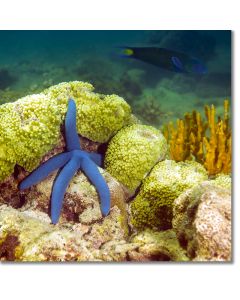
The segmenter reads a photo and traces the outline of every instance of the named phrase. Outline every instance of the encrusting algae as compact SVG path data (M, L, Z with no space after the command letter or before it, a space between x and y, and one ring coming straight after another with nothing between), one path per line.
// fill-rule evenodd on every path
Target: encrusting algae
M215 116L215 109L214 105L209 106L205 105L205 110L206 120L203 120L199 112L195 111L185 114L184 119L177 120L177 127L175 127L171 121L166 127L165 125L163 132L168 142L170 149L170 158L176 161L182 161L195 159L195 160L203 165L207 169L209 176L221 173L229 174L231 171L231 129L229 123L229 100L224 100L224 115L223 119L219 116L217 122Z

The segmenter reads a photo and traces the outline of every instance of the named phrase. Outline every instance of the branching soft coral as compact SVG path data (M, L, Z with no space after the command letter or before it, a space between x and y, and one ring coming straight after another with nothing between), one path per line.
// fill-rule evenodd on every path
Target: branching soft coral
M215 109L214 105L210 106L205 106L205 110L206 120L203 120L199 112L193 111L192 114L188 113L185 115L184 119L177 120L177 127L174 127L173 123L170 123L164 127L163 132L168 141L170 149L170 157L176 161L181 161L194 159L204 165L210 175L215 175L219 173L230 173L231 169L231 129L229 125L229 100L224 100L224 117L222 118L218 117L217 122L215 116Z
M229 104L227 100L224 103L224 119L218 118L218 122L215 122L215 110L214 106L210 107L206 106L205 109L205 113L207 117L209 130L210 130L210 137L203 137L203 145L206 150L204 165L207 169L210 174L214 175L218 173L229 173L231 170L231 130L229 124Z

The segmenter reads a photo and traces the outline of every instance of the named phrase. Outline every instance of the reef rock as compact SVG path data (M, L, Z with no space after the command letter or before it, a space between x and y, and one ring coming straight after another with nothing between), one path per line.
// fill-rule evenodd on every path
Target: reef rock
M86 225L102 220L102 216L100 208L99 196L95 188L81 171L78 171L70 183L66 191L63 202L63 206L59 222L79 222ZM49 209L52 186L58 172L54 172L44 180L27 190L21 192L21 198L24 199L24 204L21 208L21 211L28 210L36 210L48 213ZM126 192L122 187L112 176L102 169L99 168L105 179L109 187L111 196L111 207L117 206L121 212L121 219L123 227L127 230L127 219L126 196Z
M99 249L94 252L94 256L104 261L135 261L139 262L158 261L188 261L189 259L186 255L185 250L181 248L175 233L172 229L164 232L159 232L147 229L147 230L135 234L128 239L128 241L124 240L118 241L110 241L106 243Z
M30 261L56 261L77 260L80 256L82 260L94 259L86 248L86 246L81 239L81 235L71 231L66 228L62 228L50 224L50 220L46 214L39 212L20 212L12 208L2 205L0 208L0 254L1 260Z
M207 173L203 166L196 162L191 161L181 162L177 162L170 160L166 160L156 164L149 175L145 179L136 198L131 203L131 223L134 227L139 228L149 227L162 230L168 229L172 227L172 208L174 200L182 193L189 188L194 186L207 179Z
M116 206L112 208L109 215L95 225L86 225L79 223L67 223L55 225L50 224L51 221L47 214L38 211L28 210L21 212L5 205L0 205L0 260L29 261L88 261L103 260L98 255L98 249L110 240L116 243L124 239L125 232L122 227L121 216L121 212Z
M107 172L100 168L99 169L103 175L109 187L111 196L111 209L109 215L103 219L101 212L98 193L95 188L81 171L77 172L69 185L65 194L61 216L58 225L53 226L49 217L49 212L50 200L53 182L58 172L53 172L44 180L35 185L30 188L20 192L18 188L18 184L28 173L19 166L13 174L0 184L0 256L2 260L35 261L70 261L74 260L85 261L103 260L98 254L98 249L110 241L114 243L124 240L128 234L127 213L126 201L129 196L126 189ZM81 145L84 150L92 151L96 151L98 147L98 143L94 143L86 139L81 139ZM54 155L63 151L64 145L63 139L60 139L58 146L44 156L42 162Z
M130 250L128 254L131 260L138 261L187 261L190 259L186 255L185 251L181 247L176 236L176 233L172 230L167 230L162 232L150 230L149 228L144 231L139 233L131 239L132 243L140 244L138 248Z
M230 190L215 186L210 182L203 182L203 183L187 191L181 195L175 200L173 208L173 227L176 232L181 245L186 248L188 256L193 260L198 261L227 261L231 260L231 195Z
M47 214L39 211L27 210L22 212L6 205L0 205L0 260L5 261L110 261L188 261L185 251L181 248L174 231L170 230L163 232L159 232L148 230L136 234L128 240L125 237L125 233L121 225L121 213L117 206L114 206L107 217L97 223L90 225L86 225L79 223L60 223L57 225L52 225L50 219Z

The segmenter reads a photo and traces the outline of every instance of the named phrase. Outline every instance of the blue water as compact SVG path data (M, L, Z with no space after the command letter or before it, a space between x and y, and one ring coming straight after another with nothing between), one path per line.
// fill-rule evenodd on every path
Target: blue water
M170 119L182 117L185 112L195 109L202 110L205 104L215 104L218 114L222 114L222 103L225 98L231 99L231 31L0 31L0 103L13 101L25 95L39 92L45 88L64 81L79 80L91 82L95 87L97 92L109 94L115 93L123 97L132 106L134 113L146 118L146 122L151 123L151 116L147 116L146 110L150 108L146 103L153 103L154 109L159 110L160 118L152 121L154 125L160 125ZM163 47L188 54L199 58L205 63L208 69L208 73L203 75L175 73L137 60L119 57L119 46L150 46Z

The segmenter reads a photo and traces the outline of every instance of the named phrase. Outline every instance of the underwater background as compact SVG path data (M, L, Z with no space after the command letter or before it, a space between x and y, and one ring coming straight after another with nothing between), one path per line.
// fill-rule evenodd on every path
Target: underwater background
M177 31L172 30L154 31L104 31L0 31L0 104L13 101L25 95L37 93L50 86L65 81L78 80L92 83L96 92L107 94L116 94L123 97L131 106L135 114L147 124L158 126L175 119L183 117L184 113L194 110L203 112L205 104L214 104L216 111L216 115L221 115L223 111L223 102L225 98L231 100L231 31ZM207 74L189 74L173 72L137 60L121 57L119 47L129 47L133 46L142 47L161 47L182 52L201 59L208 68Z
M230 110L231 104L231 31L1 31L0 54L0 261L231 261L231 190L232 134Z

